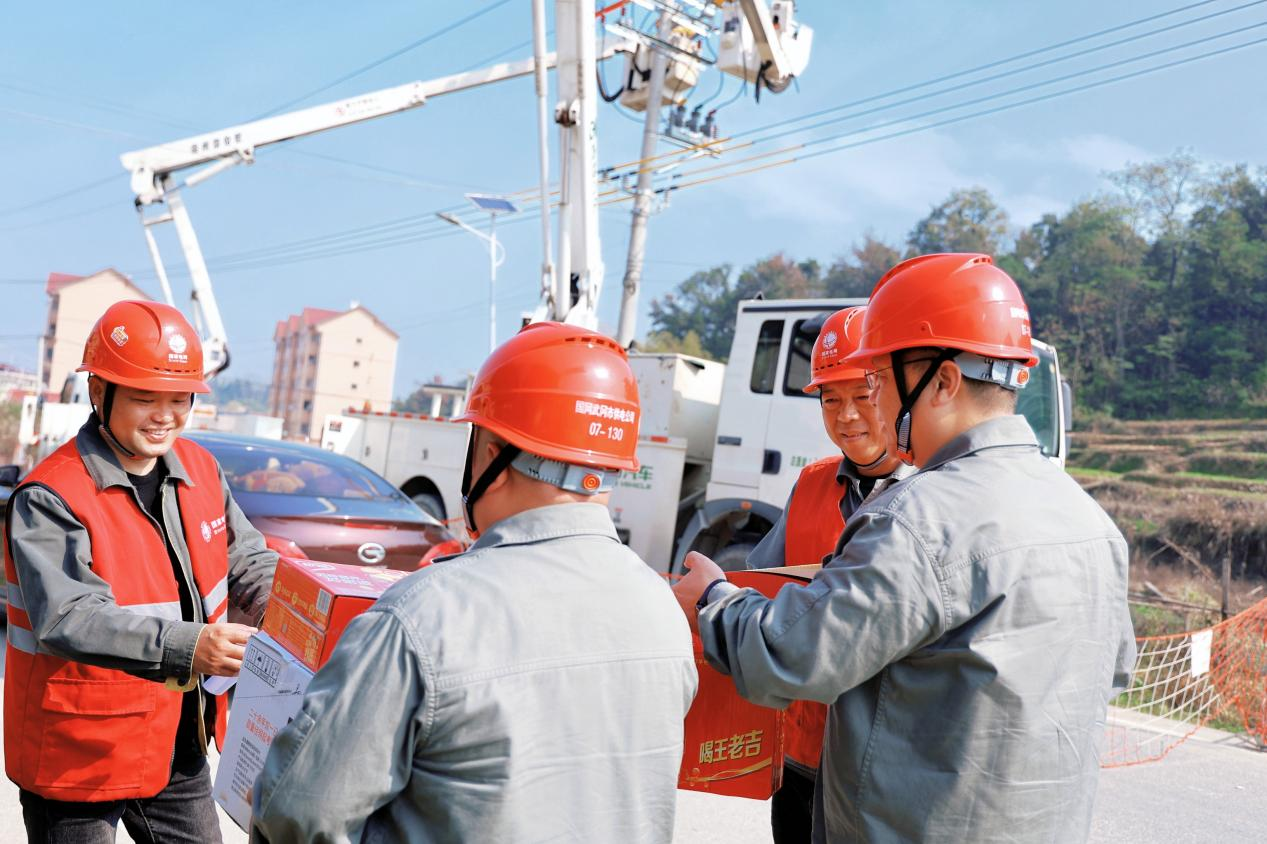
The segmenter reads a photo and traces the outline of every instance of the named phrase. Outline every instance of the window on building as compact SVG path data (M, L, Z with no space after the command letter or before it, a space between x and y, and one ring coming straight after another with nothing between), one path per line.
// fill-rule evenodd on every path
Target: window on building
M312 400L305 400L303 403L303 410L308 411L312 409Z
M358 385L354 383L352 384L351 385L351 390L356 391L358 387Z
M358 360L353 362L353 368L359 368L360 366L360 361Z
M355 339L357 344L361 344L363 342L363 338L359 337Z
M315 355L309 355L308 358L308 362L311 364L315 364L317 361L317 356Z

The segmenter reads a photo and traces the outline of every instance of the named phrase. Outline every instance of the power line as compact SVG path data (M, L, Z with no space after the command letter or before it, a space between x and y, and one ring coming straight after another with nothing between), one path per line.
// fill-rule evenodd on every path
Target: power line
M390 53L343 75L332 81L277 106L251 119L258 120L285 110L316 95L348 81L455 30L468 23L500 7L507 5L512 0L495 0L481 8Z
M983 78L959 84L896 102L781 133L786 134L791 131L809 131L816 128L932 98L1011 77L1044 67L1130 43L1263 4L1266 0L1254 0L1245 4L1121 39ZM737 138L821 116L890 97L1015 60L1020 57L1013 57L903 88L842 104L808 114L735 133L732 137ZM1025 56L1048 52L1071 43L1067 41L1020 55ZM1111 30L1105 30L1072 41L1077 42L1101 35ZM1138 21L1115 29L1138 25ZM762 138L751 143L760 143L770 138Z
M55 202L61 199L91 190L117 180L126 175L120 172L50 196L43 199L0 211L0 216L7 216L25 211Z
M251 269L337 256L426 241L451 233L442 224L431 222L428 215L417 215L389 223L363 227L337 235L297 242L278 248L265 248L241 255L229 256L215 263L221 272L231 269ZM854 135L877 131L911 121L1000 99L1037 88L1084 76L1256 28L1264 24L1256 24L1072 73L911 115L907 115L879 124L793 145L741 159L689 170L674 177L679 183L666 186L671 191L687 186L679 180L709 172L730 169ZM789 134L808 131L816 126L789 130L747 143L743 146L754 146ZM728 176L719 176L688 183L692 185L715 181ZM735 176L768 168L764 166L746 168ZM801 156L776 163L772 166L806 158ZM603 204L610 205L624 200L616 197ZM617 192L613 190L604 195L609 196ZM532 215L521 219L536 218Z

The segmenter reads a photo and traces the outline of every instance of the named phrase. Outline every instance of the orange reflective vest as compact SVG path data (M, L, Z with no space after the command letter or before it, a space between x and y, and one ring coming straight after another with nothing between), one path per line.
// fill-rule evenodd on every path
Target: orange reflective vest
M168 784L183 693L167 689L164 684L54 656L28 644L34 641L29 618L21 607L9 606L8 625L28 631L28 636L7 636L4 700L4 751L7 775L22 788L53 800L93 802L152 797ZM163 537L139 507L131 490L117 485L99 491L72 442L61 447L32 471L23 485L41 484L58 494L90 536L93 572L109 583L118 606L136 613L181 619L179 588ZM177 496L196 587L207 622L224 620L227 608L227 536L223 495L214 458L203 447L178 439L174 447L193 484L178 483ZM5 574L10 584L20 582L6 542ZM227 706L217 707L217 736L223 735Z
M836 479L843 457L830 457L811 463L801 471L785 517L785 560L787 565L802 565L819 563L834 551L845 524L839 504L845 491ZM817 770L821 759L827 709L826 704L810 701L794 701L786 711L787 722L785 754L790 760L805 768Z

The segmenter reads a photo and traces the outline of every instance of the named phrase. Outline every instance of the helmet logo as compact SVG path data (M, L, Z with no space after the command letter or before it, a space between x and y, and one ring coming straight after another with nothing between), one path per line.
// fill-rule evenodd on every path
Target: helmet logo
M167 357L169 363L188 363L188 357L185 353L187 349L187 342L183 335L179 333L173 333L168 338L168 345L170 352Z
M212 538L212 531L210 525L205 520L201 522L200 529L201 534L204 541L209 543Z
M124 326L120 325L114 328L110 336L117 346L123 347L128 341L129 337Z
M1027 384L1030 379L1030 372L1028 368L1022 368L1015 374L1015 382L1018 387L1022 387Z
M592 492L597 491L601 484L601 480L596 474L586 474L582 480L581 485L587 491Z
M823 338L823 348L827 350L833 349L836 345L838 341L838 334L834 331L828 331Z

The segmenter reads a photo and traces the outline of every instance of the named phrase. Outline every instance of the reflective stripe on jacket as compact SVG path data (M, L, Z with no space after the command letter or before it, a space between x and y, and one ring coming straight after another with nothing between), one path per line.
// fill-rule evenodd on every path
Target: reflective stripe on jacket
M28 583L22 572L34 561L16 565L10 543L5 543L5 570L10 600L4 703L5 772L19 786L49 799L87 802L151 797L169 781L172 752L181 711L182 693L127 673L60 656L40 641L24 596L41 601L41 583ZM182 620L179 588L165 541L128 486L98 487L74 441L61 447L32 471L14 496L38 489L57 498L90 539L92 574L107 584L115 605L133 615L178 622ZM189 552L196 621L223 621L228 599L227 536L225 502L216 461L204 448L179 439L173 449L187 477L175 486L185 545ZM220 734L227 707L217 707ZM109 640L97 644L108 652Z

